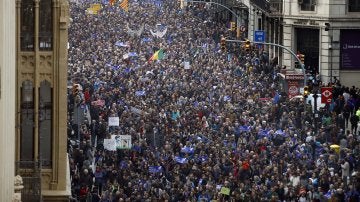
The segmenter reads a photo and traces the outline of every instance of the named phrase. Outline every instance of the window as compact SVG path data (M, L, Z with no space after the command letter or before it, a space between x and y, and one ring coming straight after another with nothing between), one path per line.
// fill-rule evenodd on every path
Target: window
M53 31L52 12L52 0L40 0L39 9L39 50L51 50L52 48L52 35Z
M20 18L21 22L20 35L21 50L24 51L33 51L34 49L34 24L35 16L34 1L32 0L22 0L21 5L21 14Z
M20 126L21 130L20 139L20 161L33 161L34 159L34 101L33 103L34 96L33 98L34 93L33 84L31 81L28 80L23 82L21 92L21 122Z
M360 12L360 0L348 0L348 11L351 12Z
M316 0L299 0L299 3L301 7L302 12L303 11L315 11Z
M49 82L48 81L44 81L40 83L39 96L39 157L42 163L42 166L46 168L51 168L52 161L52 90Z

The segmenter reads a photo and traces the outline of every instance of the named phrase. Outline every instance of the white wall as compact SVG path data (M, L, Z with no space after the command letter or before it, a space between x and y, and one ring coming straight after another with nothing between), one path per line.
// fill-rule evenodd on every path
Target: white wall
M16 70L15 61L15 19L15 0L0 0L0 69L1 73L0 80L1 78L0 85L1 94L0 101L0 175L0 201L8 202L12 201L14 190L14 180L15 172L14 174L15 156L15 102L15 83L16 79L15 74Z

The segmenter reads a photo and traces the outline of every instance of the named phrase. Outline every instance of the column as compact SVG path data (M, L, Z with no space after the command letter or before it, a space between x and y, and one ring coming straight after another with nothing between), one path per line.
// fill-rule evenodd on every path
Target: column
M292 49L292 26L290 25L284 25L283 30L283 45L288 48L291 49ZM286 65L287 69L291 69L291 65L293 60L292 61L292 56L289 52L285 51L283 51L283 65Z
M0 162L0 201L12 201L14 193L15 160L15 105L16 101L15 96L16 82L16 67L15 62L16 58L15 39L16 34L15 29L15 0L0 0Z

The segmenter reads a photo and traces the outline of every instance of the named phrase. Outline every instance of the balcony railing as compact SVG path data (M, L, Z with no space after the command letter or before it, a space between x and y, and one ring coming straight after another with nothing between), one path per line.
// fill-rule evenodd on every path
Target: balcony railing
M24 187L21 191L21 198L23 202L40 202L42 201L41 188L41 163L32 161L18 161L20 162L16 162L16 174L21 176L23 181L23 185Z

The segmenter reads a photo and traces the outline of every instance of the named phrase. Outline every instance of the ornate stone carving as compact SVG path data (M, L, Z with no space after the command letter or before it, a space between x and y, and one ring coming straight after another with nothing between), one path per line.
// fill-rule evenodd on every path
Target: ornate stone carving
M35 66L35 60L33 55L21 55L20 58L20 68L23 69L28 70L26 71L30 70L33 70Z
M20 175L16 175L18 176L15 176L14 183L15 186L21 186L23 183L22 177Z
M18 175L14 177L14 191L13 200L11 201L16 202L21 202L21 190L24 188L23 183L22 177L19 175Z
M52 71L52 55L40 55L39 60L39 64L41 71L47 73L51 73Z

